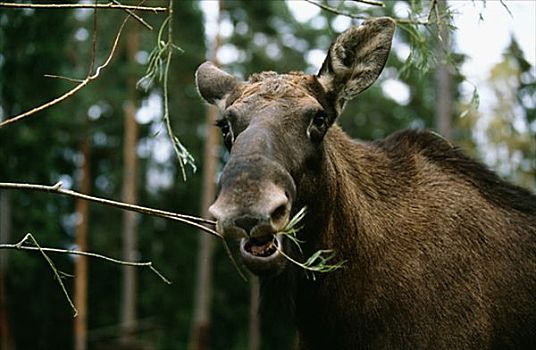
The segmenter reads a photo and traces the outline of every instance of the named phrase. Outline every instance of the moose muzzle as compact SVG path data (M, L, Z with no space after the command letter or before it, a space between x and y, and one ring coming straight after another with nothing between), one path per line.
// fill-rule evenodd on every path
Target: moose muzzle
M261 155L250 155L241 157L232 157L225 167L220 182L221 189L218 197L214 204L209 208L210 213L217 219L217 230L227 238L240 240L240 255L247 268L258 274L269 272L277 272L283 260L279 250L283 249L281 237L276 234L282 231L289 222L292 202L296 192L294 182L286 170L275 161Z

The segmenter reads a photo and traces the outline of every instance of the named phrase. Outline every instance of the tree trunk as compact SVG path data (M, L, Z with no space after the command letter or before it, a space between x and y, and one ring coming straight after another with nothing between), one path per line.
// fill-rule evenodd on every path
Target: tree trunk
M250 304L249 327L249 339L248 350L259 350L261 343L260 320L259 314L260 294L260 283L258 277L250 274Z
M129 76L127 80L128 100L125 107L123 158L123 174L122 201L131 204L137 203L137 190L138 164L137 154L138 126L135 118L137 109L136 82L136 76ZM120 318L121 328L121 342L130 344L135 341L133 333L137 317L136 307L137 289L136 269L132 266L123 266ZM124 210L122 235L123 241L122 258L128 261L138 261L137 240L137 213ZM135 56L139 49L139 33L136 24L130 24L127 34L126 52L129 65L135 65Z
M87 350L87 325L88 267L88 261L86 256L77 256L75 260L74 301L75 306L78 311L78 315L74 320L74 350ZM81 199L76 199L76 212L79 220L76 230L76 236L75 243L79 251L87 251L87 236L89 224L89 202ZM81 143L81 150L83 157L83 162L81 171L80 188L80 192L85 193L91 193L90 142L88 127L86 125L86 133Z
M200 231L199 240L199 246L197 262L196 286L194 297L193 322L188 346L188 350L205 350L209 349L209 344L211 325L211 319L210 315L212 294L212 271L214 242L214 238ZM213 106L208 106L206 117L207 137L204 151L203 174L203 190L201 204L201 213L202 217L209 217L208 207L214 199L216 194L216 185L215 181L218 161L218 156L220 147L219 134L216 128L212 127L215 123L217 116L217 109ZM214 40L212 52L207 55L216 65L216 53L220 45L218 35ZM220 2L218 2L218 24L220 21Z
M188 348L190 350L205 350L209 348L208 342L210 331L210 315L212 292L212 267L214 244L214 238L204 232L200 232L199 239L199 248L197 262L197 278L194 299L194 314L193 323ZM216 188L215 179L218 160L219 142L219 134L216 128L211 127L215 122L217 114L216 107L210 106L207 111L207 137L204 154L203 179L202 210L202 217L209 217L208 208L215 197Z
M6 293L6 286L5 282L7 277L8 254L7 250L0 250L0 349L11 350L15 348L12 340L10 327L9 324L8 305ZM11 232L11 199L8 191L0 191L0 243L9 243Z
M436 127L439 133L448 139L452 138L452 87L452 78L448 62L448 52L450 49L450 37L447 23L441 22L438 26L438 33L441 39L440 43L436 49L438 60L438 64L435 75L436 83L436 99L437 103L436 114ZM445 0L438 0L437 5L439 13L444 13L447 9L447 4Z

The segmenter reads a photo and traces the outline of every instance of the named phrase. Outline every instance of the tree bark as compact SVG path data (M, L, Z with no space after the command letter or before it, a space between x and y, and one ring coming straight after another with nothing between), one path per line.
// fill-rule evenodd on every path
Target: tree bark
M12 341L9 319L8 306L6 289L6 285L8 258L8 250L0 250L0 349L10 350L14 349L13 339ZM0 243L9 243L11 232L11 198L8 191L0 191Z
M259 350L261 345L261 338L259 310L260 298L260 283L258 277L251 275L250 278L250 304L249 327L249 339L248 350Z
M197 276L194 300L194 310L193 323L188 348L190 350L204 350L209 349L209 343L211 323L210 313L212 294L212 268L214 244L214 237L208 235L203 232L199 236L199 246L197 262ZM208 208L215 197L216 188L215 179L218 160L219 142L219 134L216 128L211 127L215 122L217 114L215 107L209 106L207 112L207 137L204 154L203 179L202 210L202 217L209 217Z
M87 328L88 278L88 261L86 256L77 256L75 259L74 302L75 306L78 311L78 315L74 320L74 350L87 350ZM76 204L76 212L79 220L76 230L76 237L75 242L79 251L87 251L87 236L89 225L89 202L81 199L77 199ZM83 157L83 162L81 170L80 188L80 192L85 193L91 193L90 146L90 140L86 126L86 134L81 143L81 150Z
M193 320L188 347L188 350L205 350L209 349L209 343L211 328L211 319L210 315L212 295L212 276L214 241L213 237L203 233L199 235L199 245L197 261L197 265L196 284L194 298ZM219 138L220 136L216 128L210 126L215 124L217 116L217 109L213 106L209 106L206 113L207 138L205 143L203 169L203 190L201 204L201 213L202 217L209 217L208 208L215 198L216 192L216 182L215 182L220 146ZM220 40L217 35L213 44L212 51L207 56L217 65L216 53L220 45ZM218 0L218 23L220 22L221 8L221 4Z
M137 204L137 192L138 160L137 155L138 125L135 118L137 109L136 77L132 75L127 78L128 100L125 105L123 157L123 174L122 201L131 204ZM121 335L120 339L122 343L129 344L135 341L133 333L137 317L136 303L137 295L137 279L135 266L123 266L121 301L120 310ZM137 222L138 214L130 211L124 211L122 235L123 243L122 256L125 261L138 261L137 240ZM135 56L139 49L139 32L135 23L128 26L126 45L126 52L129 65L136 65Z

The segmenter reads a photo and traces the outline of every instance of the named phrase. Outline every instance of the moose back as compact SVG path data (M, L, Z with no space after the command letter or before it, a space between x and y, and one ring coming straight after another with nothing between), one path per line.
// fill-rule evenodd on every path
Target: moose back
M349 29L337 37L316 77L300 73L280 74L262 71L243 82L206 62L199 67L196 76L199 93L206 101L220 107L222 114L218 124L231 155L221 175L219 196L209 210L217 220L217 229L234 248L234 252L249 269L261 277L263 300L274 298L288 308L298 330L298 349L536 349L536 196L528 191L505 182L484 166L468 157L445 140L431 132L408 130L399 132L383 140L368 143L352 141L335 122L345 104L377 80L388 57L395 26L390 18L378 18ZM345 264L341 269L308 279L302 269L290 263L288 257L300 261L322 249L332 249ZM292 216L303 207L309 208L298 234L302 250L278 233L284 230Z

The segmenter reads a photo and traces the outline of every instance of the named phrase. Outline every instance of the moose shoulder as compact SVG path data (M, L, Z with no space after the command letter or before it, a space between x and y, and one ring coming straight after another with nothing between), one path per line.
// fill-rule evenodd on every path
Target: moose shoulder
M395 26L393 20L381 18L367 21L342 33L333 44L318 75L260 73L243 82L206 62L197 71L198 90L204 99L221 107L222 116L218 123L231 156L221 175L219 196L209 210L217 220L217 228L229 242L236 243L235 253L249 269L260 276L265 299L278 296L289 305L298 331L300 349L507 349L536 348L536 196L523 189L507 183L440 137L427 131L402 131L380 141L365 144L351 140L335 122L344 105L376 80L387 59ZM343 268L308 280L302 270L289 263L285 255L301 261L320 249L332 249L345 264ZM309 211L298 234L304 252L278 233L284 229L292 216L306 205Z

